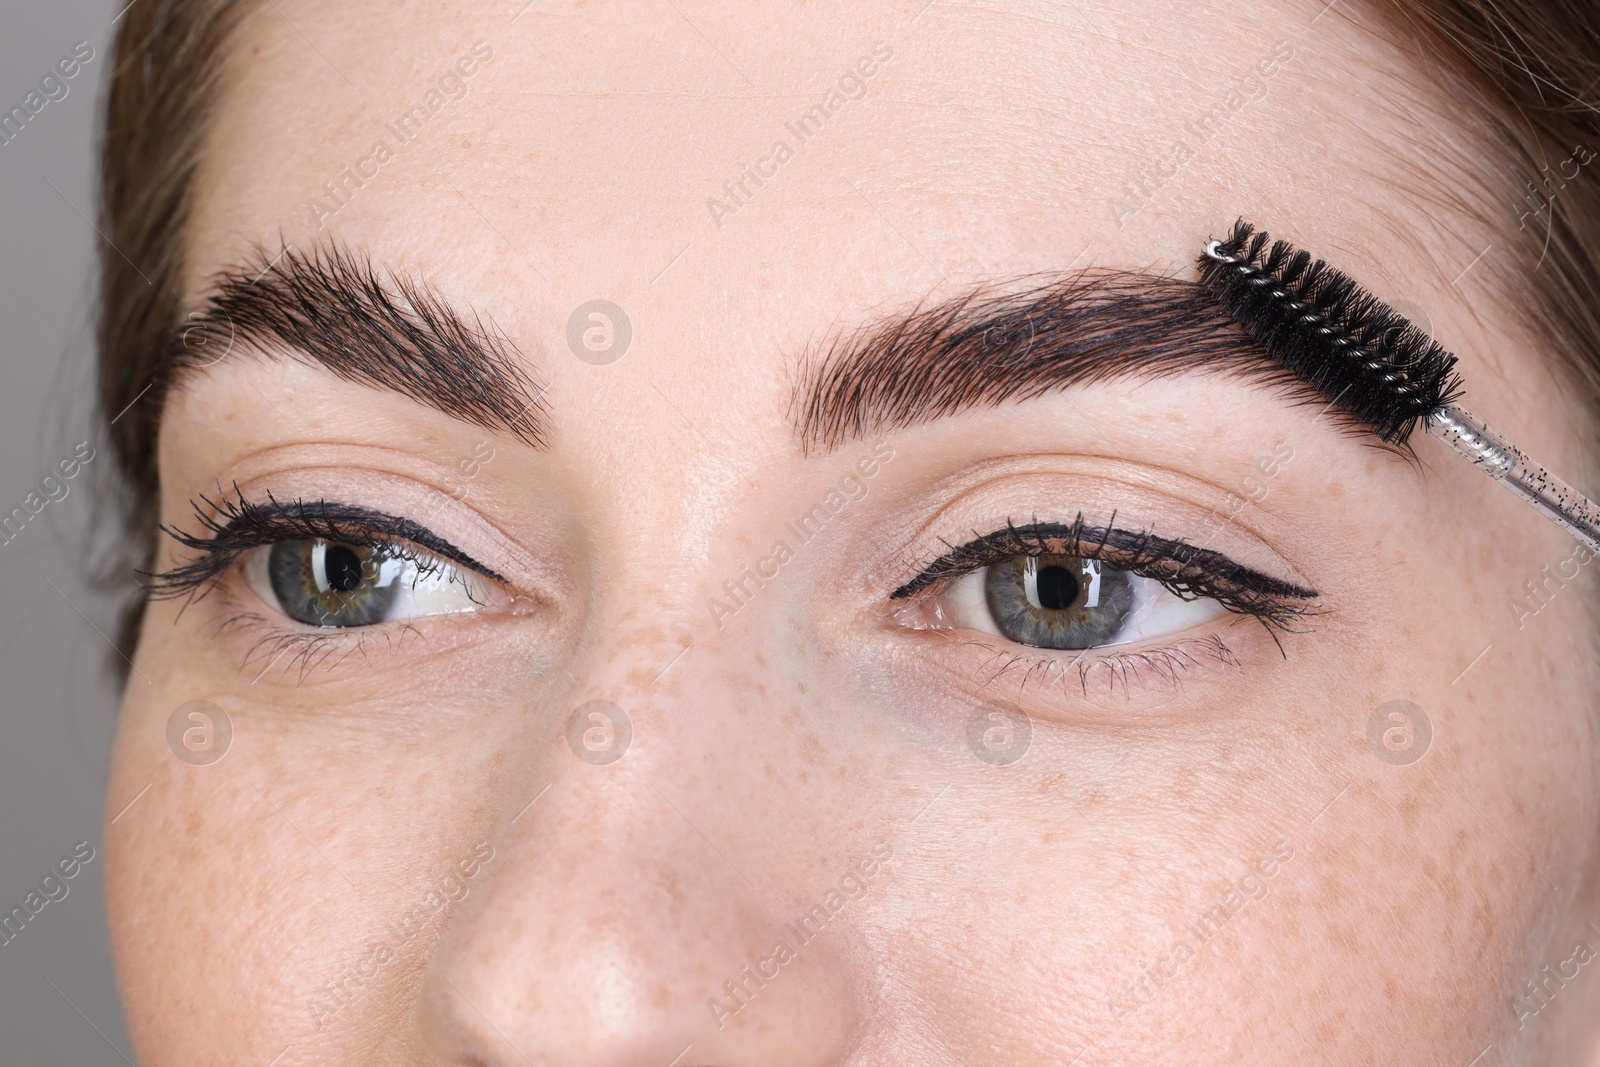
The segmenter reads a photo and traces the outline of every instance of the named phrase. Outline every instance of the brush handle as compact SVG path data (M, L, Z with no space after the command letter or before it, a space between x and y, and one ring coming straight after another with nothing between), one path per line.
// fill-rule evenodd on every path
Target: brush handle
M1476 416L1460 407L1444 406L1428 417L1426 425L1429 431L1593 550L1600 551L1600 508L1568 484L1554 476Z

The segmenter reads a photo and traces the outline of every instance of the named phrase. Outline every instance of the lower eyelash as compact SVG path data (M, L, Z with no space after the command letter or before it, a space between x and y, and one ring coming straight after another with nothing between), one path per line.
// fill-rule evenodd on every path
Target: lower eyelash
M1114 693L1119 683L1128 691L1142 674L1154 673L1170 684L1177 684L1182 672L1210 661L1238 669L1241 663L1219 634L1200 638L1191 638L1160 648L1090 656L1096 649L1085 650L1083 654L1064 661L1056 657L1023 655L1011 650L994 650L994 659L1003 661L984 684L989 685L1018 670L1024 671L1017 690L1024 690L1031 681L1044 686L1065 686L1074 674L1083 695L1088 696L1090 676L1098 671L1106 674L1109 691Z
M421 631L409 622L402 622L390 628L361 627L308 632L283 631L254 611L239 610L219 620L215 631L218 636L234 631L254 631L260 636L245 653L240 663L240 673L251 673L256 663L261 666L252 679L252 685L275 667L281 667L284 677L298 668L297 683L325 665L330 671L357 652L365 659L369 643L380 639L391 646L409 633L422 638Z

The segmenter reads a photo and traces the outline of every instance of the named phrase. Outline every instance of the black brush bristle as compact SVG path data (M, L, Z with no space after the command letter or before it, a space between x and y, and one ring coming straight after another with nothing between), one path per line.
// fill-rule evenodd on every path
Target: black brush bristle
M1328 403L1391 444L1403 444L1424 417L1459 398L1463 385L1454 370L1456 357L1345 274L1284 241L1274 241L1241 218L1227 240L1215 242L1199 258L1200 281L1257 343L1294 375L1311 384Z

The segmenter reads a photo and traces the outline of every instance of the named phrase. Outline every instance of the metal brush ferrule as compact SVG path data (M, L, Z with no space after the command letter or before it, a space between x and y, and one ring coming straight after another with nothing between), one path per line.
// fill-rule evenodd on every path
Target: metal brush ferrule
M1575 489L1526 456L1519 448L1501 436L1480 419L1460 407L1446 406L1434 412L1426 421L1429 431L1592 549L1600 551L1600 508Z

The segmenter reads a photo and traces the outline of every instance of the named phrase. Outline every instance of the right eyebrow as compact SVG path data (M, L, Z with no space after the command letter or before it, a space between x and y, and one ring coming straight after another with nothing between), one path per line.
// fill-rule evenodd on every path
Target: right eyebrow
M268 260L265 250L215 276L203 305L176 328L163 350L159 373L168 389L221 360L246 352L270 358L290 358L318 365L347 381L394 391L460 420L492 430L507 430L538 449L547 446L548 415L539 386L532 381L511 341L475 314L461 314L423 283L391 271L382 273L364 256L338 246L320 246L309 254L290 247Z

